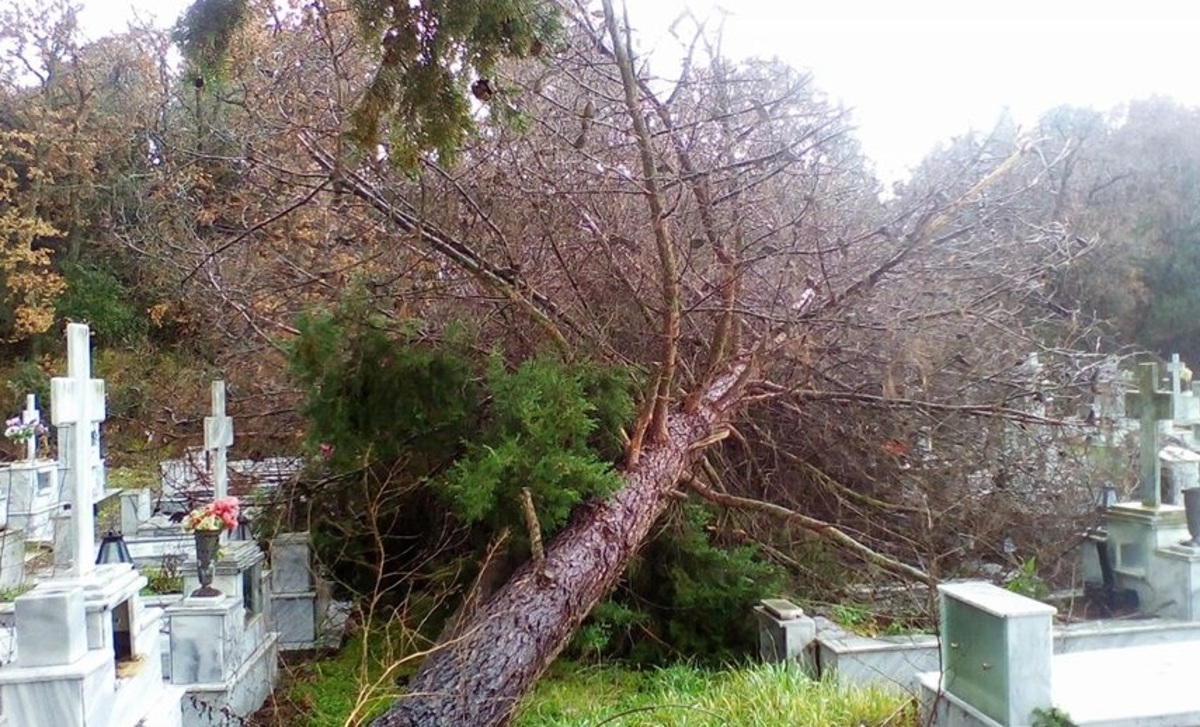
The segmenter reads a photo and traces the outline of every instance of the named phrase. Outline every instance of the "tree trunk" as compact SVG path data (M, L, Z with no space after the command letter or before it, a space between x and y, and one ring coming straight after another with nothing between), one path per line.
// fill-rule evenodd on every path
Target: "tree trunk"
M729 374L710 387L704 406L689 414L674 406L668 421L668 439L645 448L635 468L625 473L625 486L606 501L584 511L547 546L542 574L527 563L458 630L458 637L428 656L408 686L408 694L372 724L376 727L480 727L508 724L519 702L568 641L595 604L612 588L669 502L668 494L701 451L698 446L728 415L725 395L737 377Z

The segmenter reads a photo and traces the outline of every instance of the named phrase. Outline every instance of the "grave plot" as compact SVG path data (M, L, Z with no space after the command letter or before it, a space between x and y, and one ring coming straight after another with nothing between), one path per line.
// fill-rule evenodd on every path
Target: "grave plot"
M927 716L940 725L1027 725L1061 717L1079 725L1200 725L1200 694L1185 685L1190 673L1186 661L1200 646L1200 456L1175 442L1161 448L1161 428L1177 432L1189 422L1174 419L1175 413L1190 411L1177 400L1187 392L1160 389L1156 367L1149 363L1139 369L1138 390L1127 395L1123 410L1141 421L1129 430L1138 434L1141 446L1136 500L1120 502L1105 501L1104 525L1090 532L1081 552L1089 592L1138 615L1136 619L1086 621L1054 626L1053 608L986 583L953 583L940 586L941 636L870 638L853 635L822 618L810 619L798 610L766 604L758 610L763 658L796 657L816 674L855 683L881 683L922 696Z
M919 680L925 724L961 727L1018 726L1055 723L1112 727L1177 726L1200 724L1200 692L1189 686L1192 679L1189 667L1200 641L1184 641L1054 654L1052 624L1054 608L986 583L941 585L941 671L921 674Z
M121 528L131 534L127 546L158 548L159 561L173 557L184 589L180 596L154 598L152 606L139 595L148 580L128 563L98 565L92 502L97 490L97 469L91 444L105 415L103 381L91 378L86 326L69 328L69 376L53 380L52 419L59 432L63 496L56 514L54 567L40 575L35 587L0 609L0 725L107 727L208 727L212 713L244 717L259 709L278 679L279 627L286 629L292 646L311 648L319 639L318 617L328 603L308 561L305 537L282 540L279 551L284 574L275 588L270 565L255 541L230 540L225 532L212 572L212 590L200 591L194 536L184 534L179 523L154 528L149 492L134 490L120 492ZM205 446L211 449L213 498L228 495L224 453L233 441L232 420L223 414L223 386L214 385L214 415L206 423ZM284 618L281 627L272 617L272 605L278 601ZM57 706L35 711L50 700Z
M8 528L23 531L27 540L47 544L53 541L52 517L58 509L62 474L56 460L39 457L39 437L44 428L35 395L27 395L25 408L19 416L20 426L18 436L23 436L25 455L21 460L0 465L0 494L6 502L5 519Z
M161 611L143 606L138 593L147 581L127 563L96 565L92 506L96 485L91 445L93 431L105 417L103 381L91 378L89 332L85 325L68 325L68 376L52 380L52 418L60 430L60 446L64 445L65 485L73 503L87 503L70 511L71 544L61 570L14 600L14 658L0 668L0 705L9 724L27 727L131 727L135 725L177 727L182 724L181 689L170 689L163 683L160 633Z

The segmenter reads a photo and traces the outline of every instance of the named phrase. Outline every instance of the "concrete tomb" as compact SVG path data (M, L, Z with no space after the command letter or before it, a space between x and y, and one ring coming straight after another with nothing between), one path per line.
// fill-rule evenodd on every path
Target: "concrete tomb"
M1054 654L1052 635L1053 608L987 583L964 583L939 586L942 618L941 650L943 670L918 675L923 723L945 727L1025 727L1038 724L1066 724L1109 727L1182 726L1200 724L1200 691L1195 689L1192 665L1199 642L1191 639Z
M315 575L309 545L308 532L279 534L270 544L272 569L270 598L273 621L280 634L280 648L284 650L302 650L316 648L326 643L325 637L330 629L327 620L330 614L330 594L328 585Z

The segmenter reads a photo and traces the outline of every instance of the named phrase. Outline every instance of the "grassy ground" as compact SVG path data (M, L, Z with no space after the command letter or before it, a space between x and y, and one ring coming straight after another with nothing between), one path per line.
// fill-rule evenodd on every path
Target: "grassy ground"
M554 665L520 709L515 727L774 727L916 727L917 719L910 699L894 692L872 689L845 689L828 682L813 682L794 666L756 665L712 671L682 664L660 669L636 670L613 666L587 666L562 661ZM367 724L400 694L396 679L416 667L415 659L392 671L384 666L392 660L375 641L365 653L357 636L339 654L326 659L306 658L285 669L285 679L267 706L252 721L258 727L347 727ZM377 686L369 692L361 687L368 682Z
M883 727L916 727L917 720L911 700L894 692L875 689L846 689L829 682L809 680L797 666L754 665L712 672L685 665L645 671L632 671L613 666L591 667L563 664L550 671L527 701L515 723L519 727L723 727L738 725L758 727Z

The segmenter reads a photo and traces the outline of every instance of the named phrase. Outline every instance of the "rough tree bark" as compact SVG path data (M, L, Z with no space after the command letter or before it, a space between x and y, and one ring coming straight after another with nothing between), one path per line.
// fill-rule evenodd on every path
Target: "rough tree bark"
M699 456L705 442L715 438L737 398L731 391L740 379L741 367L716 380L704 393L702 405L689 413L673 406L667 420L667 439L645 447L636 467L624 473L625 486L606 501L580 513L547 547L543 569L539 572L528 562L459 629L457 637L428 657L410 683L409 694L373 723L377 727L477 727L508 724L519 701L566 644L594 605L611 589L666 507L677 482Z

